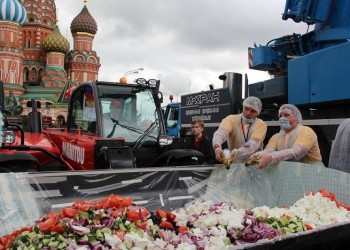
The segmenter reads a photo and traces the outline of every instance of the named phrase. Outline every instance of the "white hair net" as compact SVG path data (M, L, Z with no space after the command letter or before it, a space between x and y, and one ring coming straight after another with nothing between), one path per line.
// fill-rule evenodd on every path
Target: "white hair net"
M302 121L302 116L300 111L295 105L289 104L285 104L281 106L278 113L280 116L280 113L284 110L289 110L293 116L295 116L297 119L298 124L300 124Z
M262 104L260 99L254 96L249 96L251 97L247 97L243 102L243 107L245 107L246 106L251 108L258 112L259 115L262 109Z

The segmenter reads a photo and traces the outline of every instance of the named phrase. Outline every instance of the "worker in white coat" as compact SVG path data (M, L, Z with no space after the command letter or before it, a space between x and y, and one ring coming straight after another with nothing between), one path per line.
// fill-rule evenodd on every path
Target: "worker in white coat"
M241 114L230 115L223 119L217 131L214 133L212 141L216 159L218 162L223 162L224 153L222 149L222 145L226 141L233 161L237 160L241 161L245 161L255 152L262 149L265 136L267 130L267 126L265 122L257 117L260 113L262 109L262 104L260 99L251 95L243 101L243 109Z
M252 160L258 160L258 168L264 168L271 164L276 164L282 161L292 161L323 166L320 150L316 133L310 127L302 125L302 117L301 113L297 107L291 104L285 104L280 107L279 112L280 132L272 136L269 141L264 150L253 154L251 157Z

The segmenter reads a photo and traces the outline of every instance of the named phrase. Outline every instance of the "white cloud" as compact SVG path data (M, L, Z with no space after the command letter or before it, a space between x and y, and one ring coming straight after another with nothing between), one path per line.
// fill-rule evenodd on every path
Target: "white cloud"
M98 30L94 40L94 49L102 61L98 79L109 81L117 81L126 71L143 67L144 71L137 75L128 75L129 82L138 77L161 79L161 88L166 100L171 93L175 97L190 92L194 92L208 89L209 83L217 87L223 86L218 76L227 71L247 74L250 83L270 78L267 73L248 69L247 49L255 44L265 44L272 39L285 35L295 33L306 33L307 26L303 23L297 24L291 21L282 21L281 14L284 10L285 1L275 0L165 0L90 0L87 6L90 13L97 22ZM75 16L79 14L83 7L83 0L56 0L60 29L63 35L66 35L72 46L72 39L70 29L70 24Z

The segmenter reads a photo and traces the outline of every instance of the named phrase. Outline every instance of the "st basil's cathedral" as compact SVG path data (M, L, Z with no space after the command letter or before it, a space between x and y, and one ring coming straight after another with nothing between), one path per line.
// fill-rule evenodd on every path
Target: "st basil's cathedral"
M5 97L5 108L12 110L14 115L26 115L32 111L32 99L36 100L38 110L45 117L51 117L54 123L61 124L66 120L68 104L65 95L66 91L77 84L87 81L97 80L100 66L100 60L93 48L94 37L97 32L97 24L87 8L87 0L85 0L81 11L72 21L70 27L73 39L73 50L68 41L61 33L58 24L55 1L51 0L0 0L0 80L4 83Z

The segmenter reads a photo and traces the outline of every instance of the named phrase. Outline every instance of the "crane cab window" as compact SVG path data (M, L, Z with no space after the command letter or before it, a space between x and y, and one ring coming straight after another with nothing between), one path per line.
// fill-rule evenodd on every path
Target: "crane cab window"
M179 115L179 107L173 107L169 108L167 113L166 116L166 126L169 127L176 127L178 121Z

